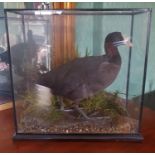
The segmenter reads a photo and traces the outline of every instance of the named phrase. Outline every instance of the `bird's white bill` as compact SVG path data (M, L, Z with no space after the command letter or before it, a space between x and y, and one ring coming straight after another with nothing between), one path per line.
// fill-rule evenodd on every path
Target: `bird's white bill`
M131 42L129 37L124 37L123 36L124 40L115 42L113 42L113 45L116 46L123 45L127 45L128 47L132 47L133 45Z
M122 37L125 39L123 40L128 47L132 47L133 45L130 40L130 37Z

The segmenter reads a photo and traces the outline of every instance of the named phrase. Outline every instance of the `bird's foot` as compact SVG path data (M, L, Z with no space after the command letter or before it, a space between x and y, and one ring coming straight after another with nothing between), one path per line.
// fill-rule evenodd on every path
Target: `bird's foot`
M87 116L87 114L81 109L80 109L78 105L74 105L74 109L83 116L86 120L90 120L91 118Z
M62 97L58 97L58 101L60 105L60 110L63 111L65 110L64 106L65 107L63 100L63 98Z
M61 111L65 111L64 105L61 105L60 108Z
M80 109L78 105L75 105L74 107L77 112L81 114L86 121L96 121L108 119L110 120L110 117L89 117L81 108Z

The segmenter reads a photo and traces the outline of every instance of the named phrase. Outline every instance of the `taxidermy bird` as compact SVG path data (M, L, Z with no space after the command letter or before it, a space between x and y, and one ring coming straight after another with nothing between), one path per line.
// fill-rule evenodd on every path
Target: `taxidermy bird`
M79 108L79 104L81 100L94 96L97 92L106 88L113 83L117 76L120 70L121 64L121 57L118 50L118 46L123 45L128 45L130 48L132 45L130 42L129 38L124 38L120 32L115 32L108 34L105 40L105 44L104 46L106 54L105 55L97 56L91 56L78 58L63 65L45 74L40 75L38 82L38 84L51 88L52 93L57 96L64 97L73 101L74 108L87 119L91 119Z

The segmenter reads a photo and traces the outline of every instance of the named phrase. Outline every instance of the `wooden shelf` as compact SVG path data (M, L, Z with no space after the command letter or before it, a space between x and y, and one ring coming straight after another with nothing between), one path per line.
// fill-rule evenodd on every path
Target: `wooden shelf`
M13 106L12 102L6 102L8 103L1 104L0 107L0 111L12 108Z

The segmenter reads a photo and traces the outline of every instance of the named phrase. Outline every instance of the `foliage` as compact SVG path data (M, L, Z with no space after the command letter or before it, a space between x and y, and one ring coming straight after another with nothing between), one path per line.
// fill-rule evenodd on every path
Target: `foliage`
M25 104L31 104L36 102L36 100L35 93L29 92L31 91L27 91L24 93L25 94L21 96L21 98Z
M85 57L87 57L91 55L91 54L88 49L88 48L87 46L85 53Z
M37 117L39 119L43 119L41 120L47 121L54 122L58 120L63 116L62 112L57 110L56 106L57 102L57 99L54 95L51 99L51 104L43 106L40 106L37 100L35 95L37 94L30 92L32 93L28 92L22 97L22 98L24 102L24 104L28 104L27 105L24 111L23 115L28 115L33 117Z
M97 112L99 116L107 116L111 118L112 120L116 121L119 115L127 115L127 111L125 109L122 105L120 105L118 98L118 93L120 92L116 92L112 94L101 91L94 96L90 98L84 100L80 102L80 106L81 106L88 116L92 114L93 113ZM64 114L63 112L59 110L60 106L60 104L58 109L58 104L59 102L57 97L56 96L52 96L51 100L51 104L42 107L38 106L38 105L35 94L31 92L32 93L28 92L23 96L23 101L28 105L25 110L24 112L25 114L23 115L31 115L29 116L40 118L44 120L45 121L55 122L60 120L63 118ZM71 108L74 103L66 99L62 99L65 104L65 108Z
M107 116L111 117L111 119L115 120L120 115L126 115L127 113L125 109L119 104L118 99L118 92L115 92L115 93L111 95L107 93L103 92L100 92L91 98L89 98L81 102L81 106L83 107L85 111L88 115L96 111L101 115L103 116Z

